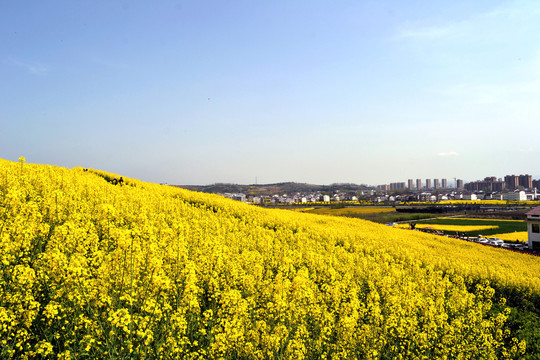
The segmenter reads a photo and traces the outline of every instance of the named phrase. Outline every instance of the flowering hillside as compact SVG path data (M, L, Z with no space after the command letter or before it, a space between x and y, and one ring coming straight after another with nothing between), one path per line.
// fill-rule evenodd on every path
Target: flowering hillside
M506 328L508 313L501 295L511 294L517 300L527 298L535 305L540 295L540 261L534 257L432 235L387 227L361 220L300 213L283 210L265 210L216 196L124 178L117 184L118 175L80 168L68 169L0 160L0 358L199 358L254 359L277 358L385 359L394 358L481 358L486 359L521 358L526 345Z

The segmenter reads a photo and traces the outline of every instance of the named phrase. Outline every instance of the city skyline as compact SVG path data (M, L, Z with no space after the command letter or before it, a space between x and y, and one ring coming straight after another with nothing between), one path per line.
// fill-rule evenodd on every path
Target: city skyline
M512 190L519 188L531 189L536 187L540 187L540 179L536 178L529 174L522 174L518 175L512 174L502 177L490 176L486 177L482 180L477 180L465 182L461 179L454 178L452 183L448 184L448 179L444 178L408 179L407 182L396 182L388 184L381 184L377 185L378 189L393 190L399 190L406 189L410 190L439 189L450 189L481 190L495 191Z

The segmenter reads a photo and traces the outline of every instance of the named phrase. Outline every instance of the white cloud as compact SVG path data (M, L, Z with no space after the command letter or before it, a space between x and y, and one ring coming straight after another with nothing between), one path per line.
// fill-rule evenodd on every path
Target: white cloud
M458 153L454 151L449 151L451 152L441 152L437 154L438 156L445 157L455 156L459 156L459 153Z
M49 68L45 65L41 63L37 62L25 62L17 59L11 58L10 57L9 61L11 64L21 68L25 69L27 73L35 75L44 75L48 73L49 72Z

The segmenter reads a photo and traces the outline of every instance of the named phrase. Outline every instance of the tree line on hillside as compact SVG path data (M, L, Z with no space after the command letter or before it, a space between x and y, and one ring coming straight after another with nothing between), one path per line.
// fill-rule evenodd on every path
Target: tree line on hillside
M359 185L348 183L336 183L328 185L319 185L303 183L287 182L282 183L268 184L255 184L245 185L222 183L218 183L210 185L175 185L175 186L195 191L207 193L243 193L251 195L272 195L278 193L289 193L328 192L334 193L338 191L346 192L364 191L374 189L364 184Z

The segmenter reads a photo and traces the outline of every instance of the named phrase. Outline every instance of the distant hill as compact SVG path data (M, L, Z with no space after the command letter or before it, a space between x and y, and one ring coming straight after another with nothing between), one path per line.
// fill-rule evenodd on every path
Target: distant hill
M266 184L254 184L246 185L219 183L208 185L173 185L178 187L194 191L209 193L243 193L249 196L280 194L301 193L318 192L335 192L339 191L344 192L354 192L362 190L369 190L375 188L362 184L361 185L346 183L336 183L328 185L319 185L303 183L287 182L282 183Z

